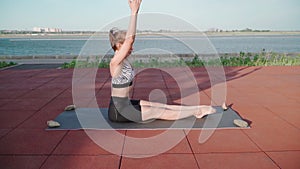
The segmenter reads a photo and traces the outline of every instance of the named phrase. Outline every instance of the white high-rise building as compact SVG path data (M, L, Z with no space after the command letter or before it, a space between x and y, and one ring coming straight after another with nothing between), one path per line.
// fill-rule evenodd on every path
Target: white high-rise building
M34 27L33 30L35 32L48 32L46 33L50 32L48 33L62 32L62 29L58 28L46 28Z
M38 27L34 27L33 30L35 32L41 32L41 28Z

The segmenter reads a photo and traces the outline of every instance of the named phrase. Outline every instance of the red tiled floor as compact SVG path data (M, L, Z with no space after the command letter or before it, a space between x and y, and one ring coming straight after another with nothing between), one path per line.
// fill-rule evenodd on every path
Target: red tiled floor
M42 85L50 83L54 78L40 77L30 77L32 78L28 78L26 81L27 84L37 84Z
M181 169L185 168L192 169L198 169L197 163L195 159L193 154L162 154L157 156L146 158L131 158L123 157L122 160L121 169L130 169L138 167L138 168L149 169L157 168L158 169L170 168L175 169Z
M14 80L0 81L2 82L0 88L2 91L3 89L10 90L31 90L36 88L42 85L42 83L30 83L32 82L28 81L28 78L22 78L14 77L10 77L16 79ZM22 83L22 85L19 84Z
M46 98L38 98L40 99L34 98L30 98L26 99L18 99L12 100L8 102L4 105L3 104L0 108L1 111L8 110L38 110L48 103L50 100Z
M297 140L300 140L299 129L293 126L276 115L268 110L258 111L254 109L245 109L244 112L251 121L253 121L252 128L251 130L243 130L259 147L265 151L292 150L300 150L300 142Z
M192 148L193 153L202 153L223 152L256 152L260 151L256 146L241 130L237 129L233 129L229 130L215 130L213 134L207 141L203 143L199 143L199 136L201 132L208 132L204 130L198 131L190 131L187 136Z
M57 90L64 90L72 87L72 81L71 83L63 82L65 81L59 82L52 82L51 80L51 82L43 84L44 85L39 86L39 89L50 90L56 89Z
M53 153L53 154L62 155L90 155L109 154L113 154L109 152L103 149L103 148L93 141L93 138L91 138L82 130L78 131L69 131L68 133ZM115 146L116 147L120 146L120 153L122 150L124 140L120 141L122 142L117 142ZM93 132L98 133L99 137L106 137L105 135L107 132L106 133L101 131L95 131ZM122 134L125 135L125 131L118 131Z
M45 159L48 157L46 156L14 156L10 155L12 156L0 156L0 164L1 168L6 169L6 168L13 169L21 169L19 168L26 169L35 169L40 168L40 167Z
M118 168L121 161L121 168L132 168L136 167L149 168L198 168L197 162L203 168L294 168L299 168L298 161L300 148L299 127L298 116L300 101L298 94L300 75L300 66L291 67L226 67L227 89L227 103L233 103L233 108L244 118L252 121L251 129L239 130L217 130L211 138L203 144L198 143L200 131L192 131L177 145L172 149L164 154L149 158L136 159L128 157L146 157L148 147L141 154L135 149L131 149L128 142L124 141L124 135L114 138L113 131L99 131L91 132L89 137L82 131L69 131L66 136L67 131L45 131L46 121L56 117L68 105L73 103L72 91L73 69L53 70L6 70L1 72L0 77L1 84L0 89L5 95L0 101L1 121L4 129L0 129L0 161L9 161L2 164L9 166L20 168L19 166L33 168L39 168L45 158L38 155L48 155L54 151L43 166L45 168L110 168ZM145 69L137 74L136 81L137 85L133 92L134 98L148 100L150 93L153 89L161 89L165 94L169 104L183 99L178 93L178 85L173 76L182 83L181 87L185 90L192 85L187 79L196 78L197 86L200 90L200 102L210 102L211 94L210 83L207 72L204 68L192 68L192 77L183 76L182 68L163 68L161 69ZM110 96L110 78L108 69L99 69L96 79L95 93L98 104L102 107L107 107ZM158 135L159 131L127 131L127 136L138 137L146 137ZM92 76L88 69L82 69L74 80ZM12 130L8 127L15 127L28 117L26 113L22 114L21 112L36 112L35 114L27 113L33 115L21 124L17 129ZM122 161L119 156L111 155L111 150L118 150L117 155L122 153L124 145L124 154ZM81 106L96 106L91 104L92 98L88 97ZM182 97L192 98L198 92L191 92ZM99 148L98 143L108 146ZM89 84L82 88L92 88ZM45 96L43 90L48 90ZM22 96L28 95L25 100ZM170 70L172 75L167 74ZM197 160L195 158L193 152L195 153Z
M58 98L72 98L72 88L69 88L65 90L56 97Z
M0 90L1 93L0 98L1 99L14 99L19 97L20 96L24 95L24 94L29 92L32 91L27 89L11 90L4 89Z
M120 155L122 154L123 147L124 143L125 131L121 130L84 130L93 141L95 143L100 146L107 151L113 154Z
M273 113L277 115L281 118L285 120L289 123L299 128L300 130L300 120L299 122L300 116L300 104L296 104L293 106L280 106L276 105L272 106L267 106L265 107Z
M0 112L0 128L2 129L9 128L13 128L15 127L22 122L28 118L36 112L35 110L3 110L1 114Z
M67 131L53 131L49 132L44 130L38 129L15 129L15 130L11 132L3 138L0 141L0 154L50 154L51 152L59 142L62 138L66 132Z
M63 89L50 89L52 90L42 88L38 88L38 89L33 90L27 93L20 98L25 98L23 99L31 98L48 98L49 100L56 97L58 95L63 92Z
M187 154L188 153L192 153L191 149L183 131L181 130L170 130L166 131L162 130L130 131L129 129L126 134L127 138L126 136L124 147L123 154L128 155L149 155L165 153L177 153L175 154L183 153Z
M174 103L188 105L211 105L212 101L212 99L204 92L206 91L201 91L200 89L186 90L185 89L181 90L178 88L171 88L173 89L168 89L168 90L170 94L169 96ZM191 101L192 100L194 101Z
M94 89L89 88L91 89L74 89L73 87L72 92L72 96L74 96L82 98L90 98L95 97L96 93L96 90Z
M299 163L300 155L300 151L286 151L284 152L266 152L275 162L280 168L287 169L299 169L300 167L300 161Z
M270 107L275 105L279 106L283 106L296 105L298 104L295 100L284 97L282 95L274 93L272 94L268 94L262 95L259 97L257 97L258 93L256 94L249 94L251 93L247 94L244 96L250 98L248 99L258 104L266 106L270 106Z
M52 155L47 160L45 164L40 168L45 169L56 169L61 168L68 169L86 169L93 168L114 169L118 169L119 165L120 158L119 156L111 155L88 156L70 156L56 155Z
M96 102L92 101L89 105L89 107L93 107L93 106L97 108L107 108L109 105L110 101L109 100L98 97L97 98Z
M0 99L0 109L3 105L4 106L9 103L14 102L15 99Z
M57 77L50 82L42 86L48 87L47 85L50 84L50 86L49 87L53 85L55 84L57 85L68 86L72 86L72 84L73 80L75 81L79 79L75 79L75 78L73 79L72 76L68 77L64 77L64 76L59 74L58 77Z
M168 89L161 87L157 87L157 88L149 86L148 87L142 88L134 88L133 93L133 98L146 100L150 100L155 101L151 99L159 98L159 100L161 100L160 98L165 99L168 94ZM158 91L160 92L157 92Z
M46 109L42 109L36 113L30 118L23 122L19 127L19 128L26 129L45 129L47 128L47 124L46 124L48 120L52 120L56 118L59 114L63 112L63 110Z
M102 87L103 88L108 89L106 88L111 88L111 80L107 80Z
M69 105L73 104L73 99L72 97L68 98L56 97L58 98L52 99L54 100L49 100L49 102L45 105L44 105L42 110L60 110L61 112L64 111L64 108Z
M144 88L159 89L164 89L166 88L165 84L163 80L160 81L162 82L149 82L151 81L143 82L135 82L134 85L134 90L141 92Z
M67 78L70 77L68 78L72 77L73 71L72 69L50 69L43 71L35 76L36 77L54 78L61 77Z
M0 138L6 135L11 129L0 129Z
M200 154L195 154L196 157L199 164L200 168L214 168L233 169L252 169L256 168L263 169L278 169L278 168L274 162L270 159L264 153L258 152L260 153L220 153Z

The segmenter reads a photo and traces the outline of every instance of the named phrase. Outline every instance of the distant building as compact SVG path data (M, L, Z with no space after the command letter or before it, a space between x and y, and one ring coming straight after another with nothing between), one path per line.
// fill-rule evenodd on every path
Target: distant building
M62 29L58 28L46 28L34 27L33 30L33 32L48 33L53 33L62 32Z
M38 27L34 27L33 30L35 32L41 32L41 28Z

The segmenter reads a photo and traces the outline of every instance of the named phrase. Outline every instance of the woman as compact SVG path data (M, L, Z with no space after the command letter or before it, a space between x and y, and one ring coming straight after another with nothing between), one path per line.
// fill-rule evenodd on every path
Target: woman
M119 30L115 28L111 29L109 35L111 46L115 53L110 63L110 73L112 77L112 86L111 99L109 107L109 119L114 122L144 122L150 120L156 119L169 120L175 120L193 116L200 118L206 115L216 112L216 110L210 106L188 106L168 105L160 103L156 103L143 100L129 100L129 93L132 87L132 83L134 78L134 72L130 64L127 59L131 53L133 49L132 47L135 40L136 27L137 17L141 1L142 0L128 0L129 5L131 10L131 16L129 26L127 32ZM150 111L154 109L156 111Z

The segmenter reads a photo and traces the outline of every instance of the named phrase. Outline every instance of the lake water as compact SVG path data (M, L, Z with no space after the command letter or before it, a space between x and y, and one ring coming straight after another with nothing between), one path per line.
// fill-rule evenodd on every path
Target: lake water
M186 43L194 45L194 49L199 50L195 53L209 53L214 49L219 53L239 53L240 51L247 52L251 52L255 53L260 52L264 49L268 52L289 53L300 53L300 35L270 35L266 36L214 36L208 37L209 41L202 37L195 37L189 36L178 39L167 37L151 36L137 37L136 42L133 50L138 53L149 54L172 53L179 54L185 54L194 53L195 51L189 48ZM23 56L75 56L81 53L85 53L98 55L98 54L102 55L108 53L113 53L110 49L108 39L104 37L92 40L88 40L88 37L65 37L48 38L1 38L0 41L0 56L14 56L18 57ZM206 45L211 42L211 46L206 46ZM201 49L198 48L199 44Z

